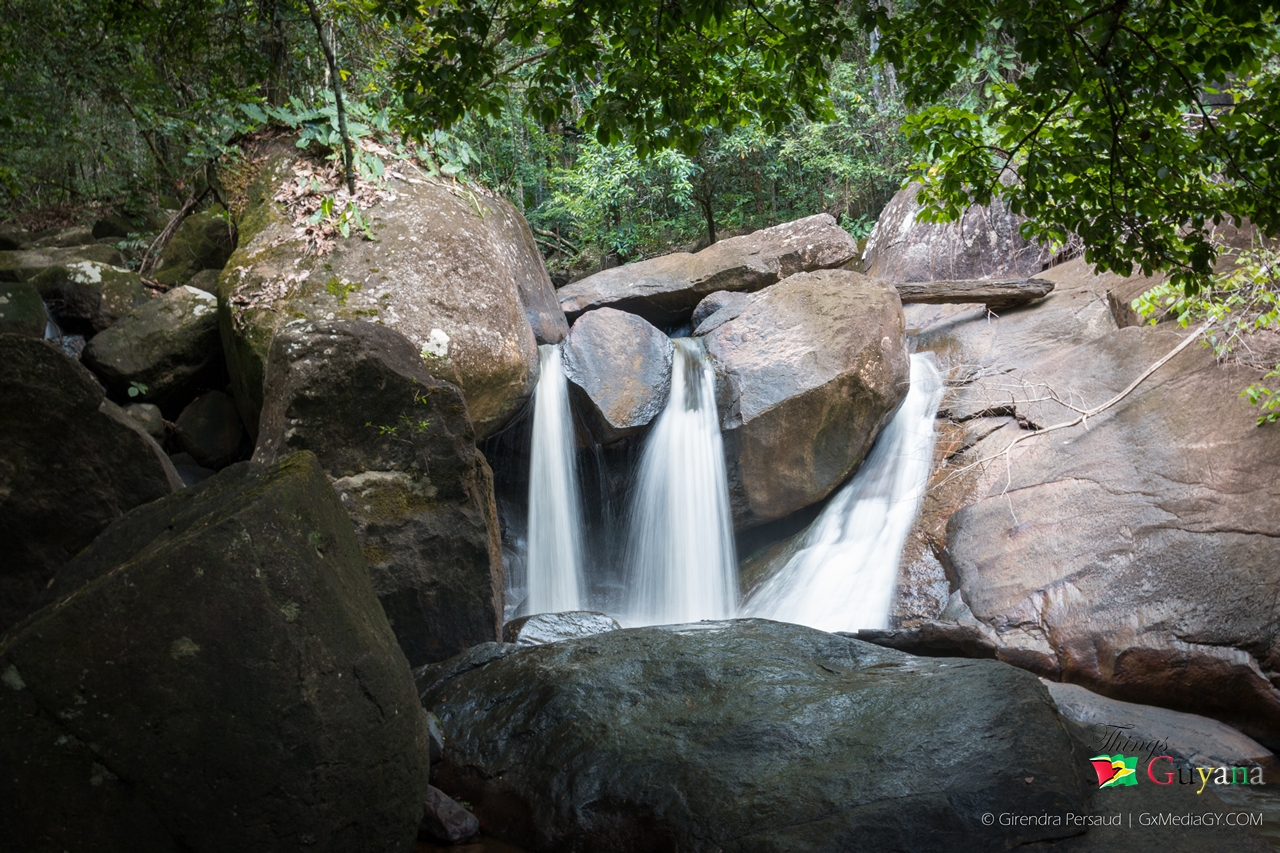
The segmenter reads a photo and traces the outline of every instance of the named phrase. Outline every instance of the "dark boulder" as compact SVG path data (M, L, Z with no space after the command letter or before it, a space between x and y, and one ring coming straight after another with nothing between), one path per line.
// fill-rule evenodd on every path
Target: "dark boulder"
M722 398L719 402L735 525L741 529L776 519L823 499L856 470L878 432L905 395L909 384L909 365L903 338L903 311L893 286L851 272L834 270L796 275L753 296L741 313L705 336L707 352L720 380Z
M30 282L0 282L0 334L16 334L39 339L44 338L47 322L47 316L45 307L38 290Z
M440 715L447 746L436 783L469 801L486 833L537 851L791 851L990 850L1080 835L1080 827L984 826L983 813L1083 812L1087 807L1087 761L1079 755L1037 678L995 661L928 660L799 626L756 619L660 628L630 629L519 650L446 680L424 696L424 705Z
M271 851L300 848L322 851L412 851L428 781L427 722L418 704L409 671L371 589L351 525L313 456L301 453L270 469L245 463L196 488L140 508L114 524L60 574L50 603L0 638L0 727L7 733L0 741L0 796L6 804L6 838L26 851Z
M160 283L172 286L183 285L200 271L208 269L222 269L234 250L235 244L229 218L225 210L219 209L187 216L164 248L153 270L153 277Z
M602 308L587 313L575 322L563 346L564 370L579 410L586 415L588 427L599 443L610 444L642 430L660 414L669 396L674 348L668 337L639 316L607 308Z
M202 467L216 471L242 458L247 450L247 436L233 399L222 391L211 391L200 396L183 409L175 424L175 436L178 446Z
M158 407L152 404L137 403L124 406L122 410L141 426L150 435L158 441L164 438L165 432L165 425L162 413Z
M100 245L90 245L71 248L40 249L30 248L18 250L0 251L0 281L28 281L48 267L64 266L85 261L108 266L121 267L125 262L123 255L112 247Z
M176 472L154 440L135 421L107 399L91 373L48 343L16 335L0 335L0 430L5 450L0 456L0 590L0 629L25 614L28 603L44 588L56 571L114 520L131 509L182 488Z
M31 235L28 230L11 222L0 223L0 251L6 252L22 250L30 247Z
M91 235L94 240L109 238L121 239L126 238L132 233L146 230L135 225L129 218L119 215L112 215L96 221L92 227Z
M1018 231L1025 219L1011 212L1006 203L996 198L988 208L972 204L957 221L948 223L925 223L917 219L921 207L915 199L922 185L914 182L898 192L885 208L868 238L860 269L869 275L887 280L905 282L994 278L1024 278L1039 273L1052 260L1052 252L1046 247L1027 241Z
M128 399L157 404L175 415L204 388L225 385L225 367L218 324L216 297L185 285L139 305L92 339L84 350L83 361L102 381L118 400L125 399L131 388L138 392Z
M559 613L545 613L522 617L506 623L503 632L503 642L524 646L539 645L563 640L587 637L622 628L617 621L603 613L592 611L571 611Z
M586 311L608 306L640 315L660 328L687 324L694 309L705 296L716 291L757 291L796 273L839 267L857 255L856 242L827 214L820 214L718 242L695 254L676 253L609 269L567 285L556 293L570 323Z
M58 325L64 330L89 337L107 328L130 311L147 303L149 297L139 275L131 271L95 261L86 260L47 266L31 277L31 282L36 286Z
M96 238L93 234L91 228L84 226L67 226L48 229L32 235L32 246L36 248L69 248L92 244Z
M375 324L336 322L321 325L301 324L277 334L268 362L265 405L256 459L267 462L298 449L315 451L355 523L375 589L404 651L413 665L443 660L474 644L498 639L501 626L503 580L492 474L477 448L465 401L457 387L433 377L417 348L397 332Z

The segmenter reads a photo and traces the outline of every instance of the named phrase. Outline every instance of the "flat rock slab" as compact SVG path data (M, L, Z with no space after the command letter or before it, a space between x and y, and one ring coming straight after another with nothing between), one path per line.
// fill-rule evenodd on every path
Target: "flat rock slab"
M622 628L617 621L603 613L592 611L571 611L559 613L547 613L521 617L505 624L503 632L503 642L527 646L587 637Z
M674 346L666 335L637 315L602 307L588 313L575 322L563 345L564 371L579 410L586 414L589 428L599 443L609 444L634 434L650 424L665 407L670 391Z
M705 336L707 352L719 380L719 405L735 524L740 529L776 519L823 499L855 471L884 423L906 394L909 382L909 363L903 339L903 310L893 286L849 271L831 270L796 275L751 296L749 304Z
M85 261L119 267L125 263L123 255L116 249L103 245L92 245L67 248L38 249L32 248L0 252L0 281L28 281L47 267L65 265Z
M140 508L111 527L58 576L51 602L0 639L0 765L0 795L6 804L6 839L33 851L270 851L299 846L328 851L412 851L428 782L428 731L407 666L371 588L351 525L313 455L301 453L272 468L245 463L195 488Z
M556 295L570 323L586 311L606 306L637 314L659 327L673 327L689 322L694 309L704 297L716 291L756 291L796 273L841 266L857 255L856 241L827 214L820 214L718 242L695 254L675 253L606 270L562 287Z

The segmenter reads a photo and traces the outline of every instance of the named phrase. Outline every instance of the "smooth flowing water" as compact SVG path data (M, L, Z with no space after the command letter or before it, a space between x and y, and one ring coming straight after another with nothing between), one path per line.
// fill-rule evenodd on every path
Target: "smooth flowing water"
M741 614L791 622L829 631L886 627L902 551L928 482L935 435L934 420L943 392L943 382L930 354L911 355L911 383L909 393L852 480L836 495L807 531L800 550L751 597Z
M529 614L581 609L584 603L581 555L582 531L572 418L560 347L556 345L540 345L540 378L536 389L530 475L526 570L527 597L520 611Z
M629 518L627 593L621 618L630 625L668 624L733 617L737 601L736 559L724 457L711 369L700 341L686 337L673 340L675 346L670 397L646 442Z

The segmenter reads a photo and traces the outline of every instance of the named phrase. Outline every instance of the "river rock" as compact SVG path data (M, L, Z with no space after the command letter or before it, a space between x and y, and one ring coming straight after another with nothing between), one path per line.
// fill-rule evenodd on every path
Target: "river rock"
M414 666L448 658L471 645L499 638L503 608L502 562L492 475L476 445L465 402L457 387L434 377L415 346L392 329L368 323L334 322L325 324L302 323L280 332L273 344L267 370L267 400L255 458L266 462L298 449L315 451L356 525L374 587L406 655Z
M30 282L0 282L0 334L17 334L29 337L42 339L45 333L47 318L45 307L38 290Z
M1037 274L1049 264L1053 255L1047 247L1027 241L1018 231L1025 219L1010 210L1004 201L995 198L989 206L971 205L957 221L948 223L926 223L918 220L920 206L915 197L922 187L919 183L911 183L896 194L881 214L867 241L861 264L862 271L874 277L903 282L995 278L1025 278Z
M795 273L839 267L857 255L856 242L827 214L820 214L721 241L695 254L679 252L602 271L562 287L556 295L571 323L585 311L607 306L639 315L661 328L687 324L695 307L707 295L716 291L757 291Z
M586 314L575 322L563 346L564 370L579 411L586 415L589 429L600 444L610 444L642 430L660 414L669 396L674 347L667 336L637 315L602 307Z
M184 285L139 305L92 339L84 350L83 361L118 399L124 399L131 388L141 391L129 399L154 403L174 413L179 412L201 389L225 385L225 369L217 318L217 302L215 296Z
M121 267L126 263L123 255L115 248L102 245L90 245L70 248L40 249L34 248L0 252L0 281L28 281L48 267L61 266L87 261L108 266Z
M94 243L95 239L91 228L84 226L67 226L48 229L32 235L31 245L36 248L66 248L82 246Z
M448 746L435 783L470 802L486 833L534 850L814 851L819 850L989 850L1080 834L1078 828L983 826L985 812L1081 811L1087 802L1086 764L1078 758L1044 688L1036 678L995 661L927 660L796 625L754 619L658 628L628 629L516 651L445 681L424 696L424 705L439 714Z
M559 613L544 613L521 617L505 624L503 631L503 642L524 646L538 645L570 639L587 637L622 628L617 621L603 613L592 611L571 611Z
M150 299L138 273L110 265L86 260L45 267L30 279L37 288L56 322L65 331L90 337L107 328L130 311L145 304Z
M236 247L227 211L219 207L208 211L190 215L182 223L164 248L152 272L153 278L162 284L173 286L185 284L200 271L208 269L221 270Z
M21 250L30 247L31 235L28 230L12 222L0 223L0 251L5 252Z
M824 498L856 470L878 432L909 389L909 363L903 339L903 310L893 286L852 272L834 270L796 275L755 295L739 315L705 335L707 352L721 382L720 412L735 526L742 529L776 519Z
M153 404L141 403L125 405L122 410L141 426L150 435L158 441L164 438L165 426L161 410Z
M719 325L737 316L750 302L750 295L742 292L718 291L705 297L696 307L690 321L696 335L704 335Z
M424 813L419 835L429 840L451 845L463 843L479 834L479 823L473 814L434 786L429 786L423 806Z
M218 279L220 274L219 270L206 269L197 273L187 282L187 286L212 294L216 296Z
M500 199L477 194L451 182L424 180L391 170L385 198L367 211L377 243L358 236L337 240L333 252L320 256L296 235L294 225L274 197L285 186L297 183L293 168L297 155L293 149L272 154L249 189L246 212L239 222L240 244L218 284L223 334L237 402L255 433L262 402L263 371L271 339L283 324L296 318L376 321L400 332L431 360L432 373L461 387L477 437L488 437L519 411L534 390L538 368L537 338L530 317L535 315L542 339L557 340L554 292L520 214Z
M181 489L181 481L161 449L142 427L107 399L91 373L48 343L16 335L0 334L0 434L5 450L0 456L0 590L0 629L13 623L56 571L115 519L135 507Z
M371 588L351 525L313 456L301 453L272 468L243 463L199 487L140 508L114 524L59 575L52 601L0 639L0 725L7 734L0 742L0 796L6 804L6 839L30 851L268 851L299 847L332 851L412 851L428 782L426 723L406 664Z
M216 471L245 456L247 437L233 399L222 391L211 391L200 396L183 409L175 424L175 439L179 447L193 458L199 466Z
M1073 428L1022 441L1004 454L1020 430L1066 422L1121 391L1181 341L1181 333L1166 326L1117 328L1100 281L1080 260L1045 271L1058 287L1041 303L994 318L961 312L912 318L920 348L935 349L965 381L943 405L947 416L964 421L1003 416L1007 424L955 461L958 468L981 461L989 473L952 501L940 553L973 616L995 631L999 658L1118 699L1221 719L1272 749L1280 744L1280 691L1270 675L1280 667L1280 603L1269 594L1280 559L1280 496L1273 473L1280 465L1280 445L1270 431L1254 426L1255 413L1237 399L1240 390L1261 377L1245 368L1217 366L1211 353L1194 345L1168 362L1116 406Z

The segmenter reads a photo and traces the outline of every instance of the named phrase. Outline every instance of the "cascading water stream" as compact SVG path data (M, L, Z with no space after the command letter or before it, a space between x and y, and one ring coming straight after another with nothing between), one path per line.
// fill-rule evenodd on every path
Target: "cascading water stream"
M746 602L743 614L802 624L830 632L885 627L894 594L901 553L927 485L935 437L934 420L943 392L943 381L930 355L911 355L911 383L909 393L852 480L834 498L810 527L798 552Z
M674 339L675 348L669 401L648 438L641 462L637 486L630 513L628 586L621 619L631 625L667 624L733 617L737 596L736 560L725 465L712 373L700 341L689 338Z
M559 345L540 345L540 378L536 388L530 476L526 571L527 596L521 612L531 614L581 609L583 605L583 583L581 559L582 528L575 455L575 444L566 377L563 370Z

